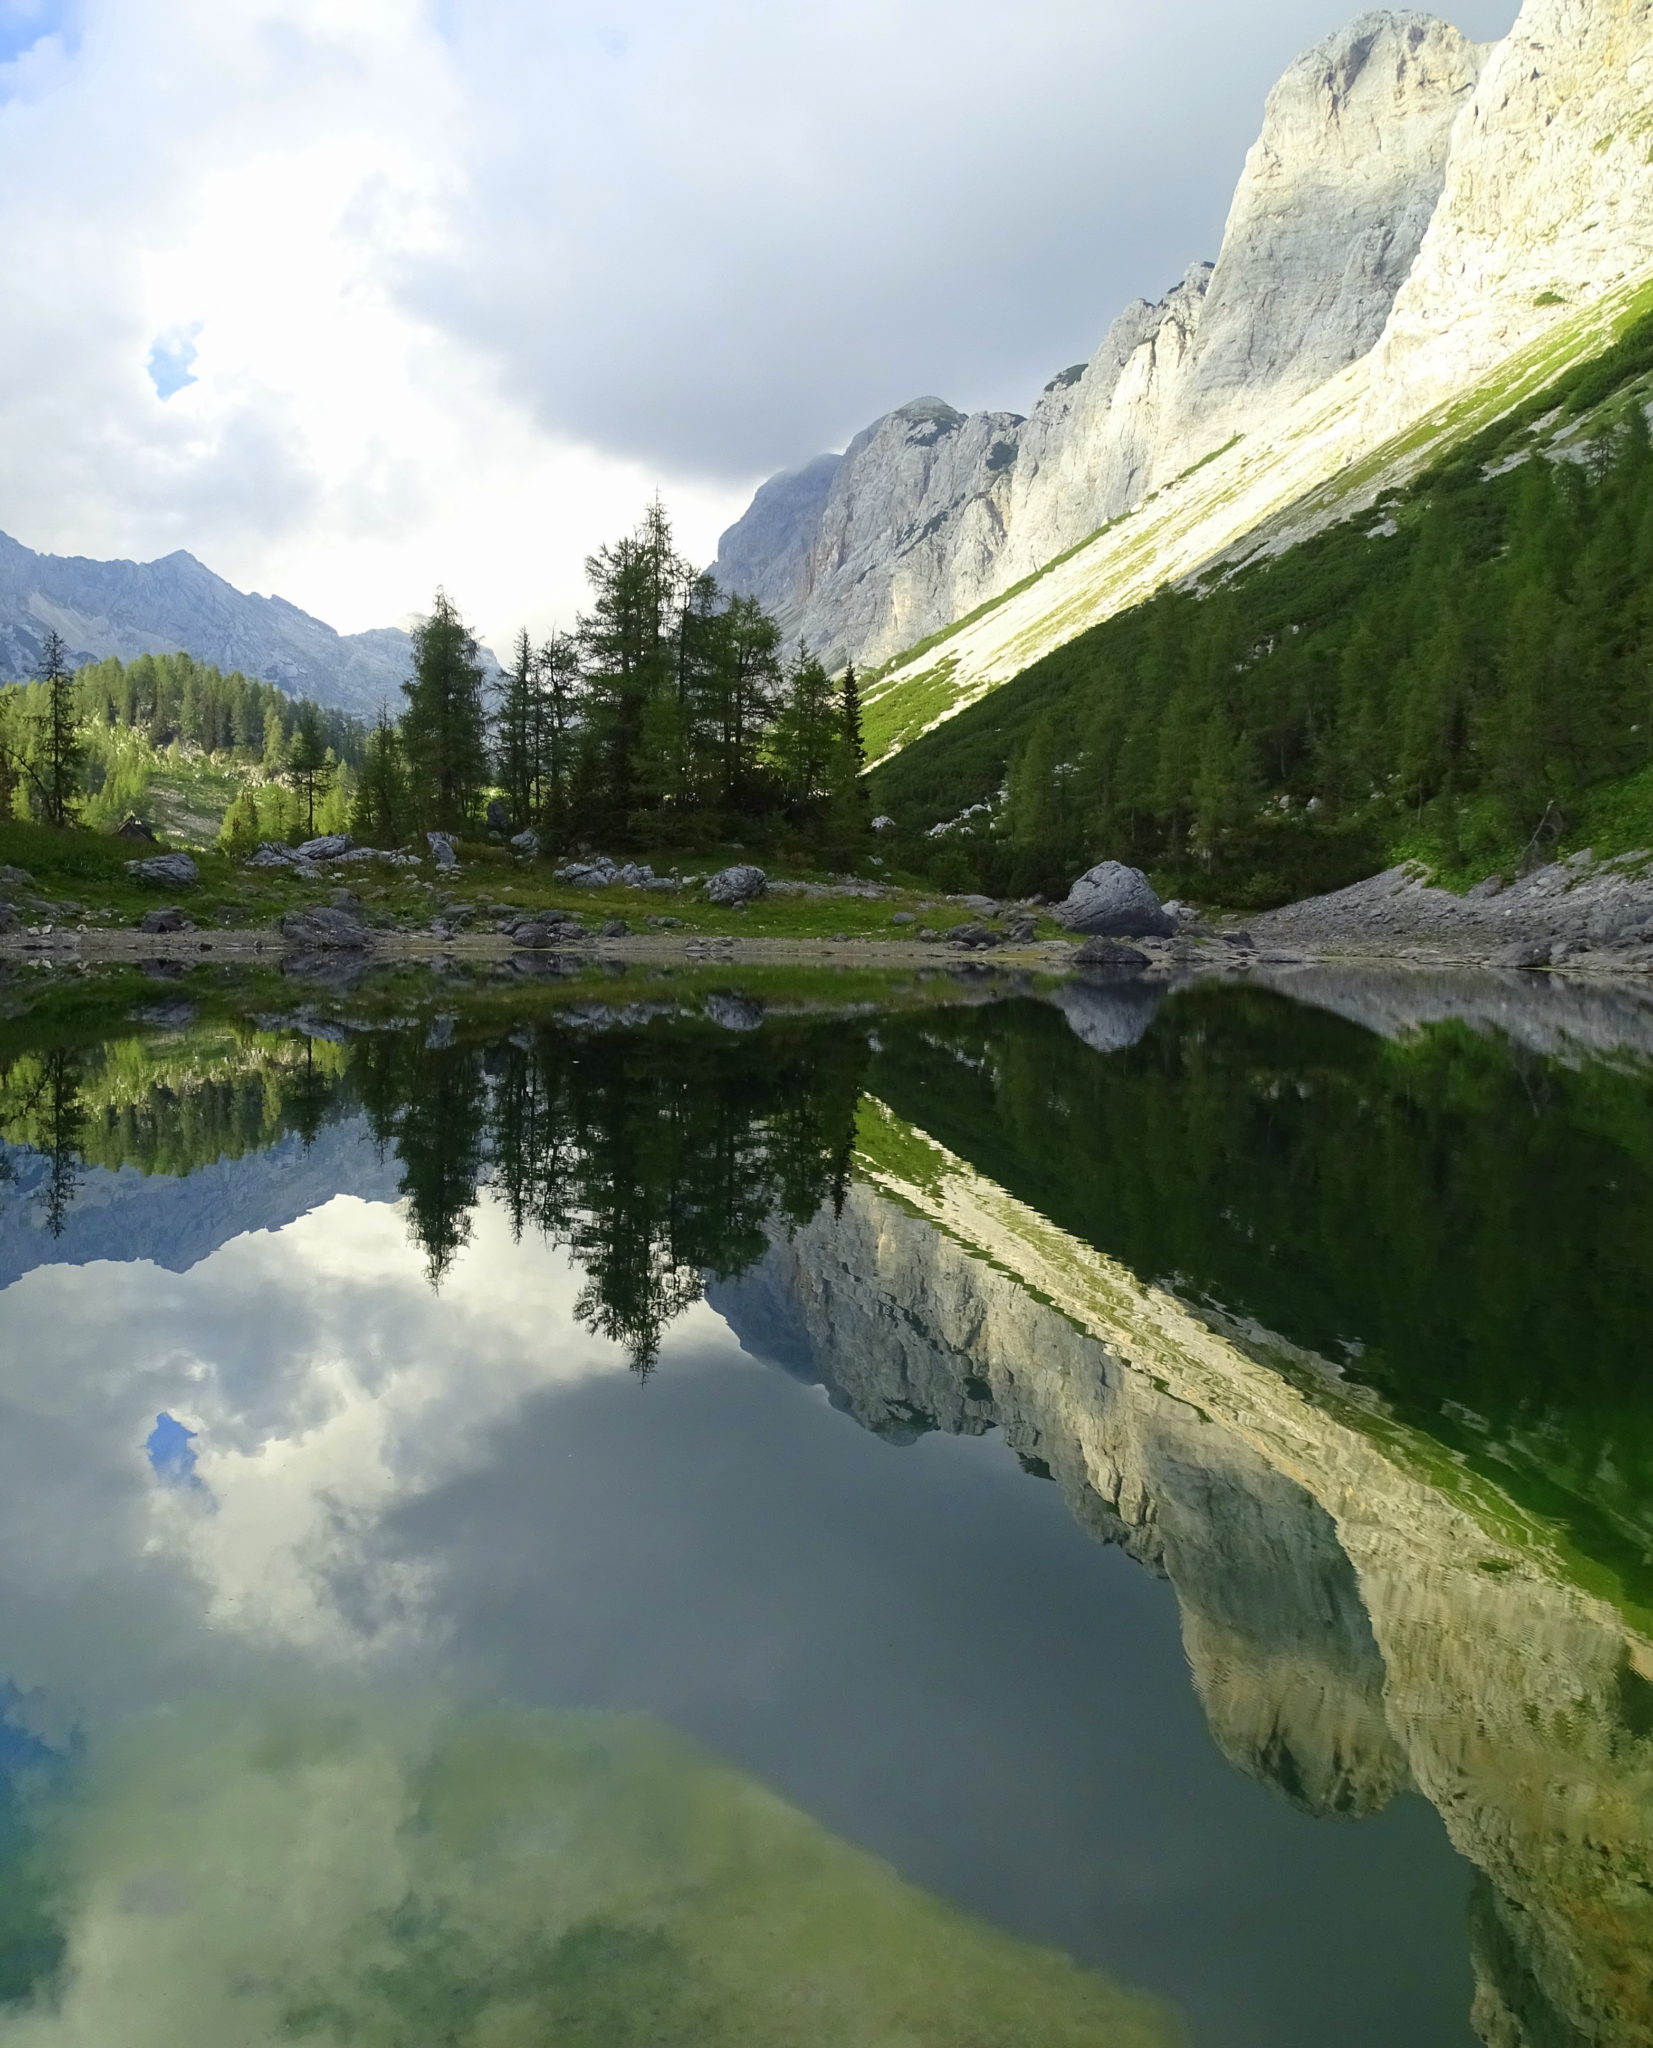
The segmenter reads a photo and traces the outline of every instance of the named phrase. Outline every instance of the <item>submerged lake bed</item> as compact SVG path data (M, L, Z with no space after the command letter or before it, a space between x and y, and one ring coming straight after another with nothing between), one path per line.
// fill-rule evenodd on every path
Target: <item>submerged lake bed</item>
M1289 2048L1653 2043L1653 1389L1653 1001L1610 983L1304 967L1184 986L969 972L841 976L642 972L479 990L414 976L313 991L200 970L22 976L0 1015L0 2043L513 2043Z

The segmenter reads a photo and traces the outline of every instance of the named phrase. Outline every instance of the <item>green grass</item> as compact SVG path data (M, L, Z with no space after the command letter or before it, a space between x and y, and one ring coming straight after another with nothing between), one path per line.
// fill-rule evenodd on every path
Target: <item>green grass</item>
M160 903L178 903L203 929L273 926L287 910L327 902L334 891L346 887L359 898L367 922L423 929L449 904L464 904L473 914L467 930L488 933L495 921L494 908L531 913L554 908L577 912L588 925L621 918L634 933L647 934L651 916L678 918L681 937L731 935L753 939L910 939L921 925L943 932L976 920L977 912L943 900L934 885L897 886L895 896L878 898L767 896L744 910L718 909L694 889L667 893L628 888L583 889L554 880L551 862L520 863L502 846L462 844L460 871L443 876L426 860L415 870L364 864L325 869L316 882L293 877L284 870L253 870L217 848L191 850L202 875L199 887L186 891L151 888L130 878L125 865L146 850L108 835L0 820L0 863L28 870L34 890L11 889L27 922L53 915L32 910L29 897L82 906L92 924L131 925ZM688 872L708 874L728 858L745 858L738 849L698 858ZM828 880L820 871L794 870L790 877L771 867L774 879ZM916 922L896 928L890 918L905 910ZM1060 936L1059 927L1044 919L1039 936ZM668 857L657 852L650 863L664 870Z

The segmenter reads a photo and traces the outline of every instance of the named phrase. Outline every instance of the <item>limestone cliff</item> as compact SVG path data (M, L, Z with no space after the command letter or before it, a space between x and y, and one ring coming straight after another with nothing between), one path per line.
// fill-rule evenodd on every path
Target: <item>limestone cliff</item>
M819 544L796 553L809 572L788 582L783 620L833 651L889 662L864 695L866 731L875 757L902 746L1085 629L1170 583L1280 547L1363 505L1610 344L1653 305L1653 0L1527 0L1508 38L1488 48L1421 14L1367 15L1294 66L1271 98L1263 136L1247 163L1215 272L1190 278L1162 307L1135 309L1099 358L1044 401L999 461L1012 481L976 484L911 510L880 563L869 546L848 579ZM852 484L848 455L833 479L834 496ZM1005 537L977 576L995 522ZM921 627L925 644L896 657Z
M1247 161L1216 267L1198 263L1157 305L1138 301L1115 322L1094 358L1053 378L1027 420L1008 414L960 415L933 398L900 409L864 431L829 472L830 457L768 484L721 544L716 573L728 586L762 597L792 633L838 655L879 660L967 612L1139 503L1150 490L1373 347L1415 257L1444 183L1451 125L1475 83L1482 52L1445 24L1411 13L1366 15L1295 63L1270 98L1262 134Z
M900 1126L886 1164L874 1124L841 1216L828 1211L790 1238L777 1230L762 1268L709 1296L758 1350L824 1381L835 1403L883 1434L1001 1429L1010 1447L1051 1473L1084 1526L1166 1575L1176 1592L1192 1673L1217 1741L1233 1761L1313 1813L1362 1815L1412 1784L1439 1808L1455 1846L1483 1873L1473 1927L1478 2027L1494 2048L1649 2048L1653 2010L1642 1968L1653 1934L1653 1649L1610 1604L1582 1590L1521 1512L1409 1438L1326 1366L1259 1332L1222 1328L1066 1236L911 1128Z

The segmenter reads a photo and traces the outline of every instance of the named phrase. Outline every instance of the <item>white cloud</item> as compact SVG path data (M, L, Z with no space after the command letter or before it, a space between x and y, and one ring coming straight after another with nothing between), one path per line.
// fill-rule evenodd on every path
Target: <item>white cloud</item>
M1043 376L1090 350L1114 309L1213 248L1231 180L1273 74L1345 11L1327 0L1275 0L1239 13L1214 1L1030 0L1012 16L988 0L850 0L834 8L780 8L736 0L78 0L10 0L2 51L53 25L0 72L0 173L8 208L0 265L0 433L9 452L0 526L39 548L148 557L184 545L243 586L275 590L349 629L403 619L443 581L491 639L568 614L579 600L581 558L663 487L689 549L704 558L758 474L842 439L880 409L929 388L963 403L1026 404ZM147 372L152 348L190 337L194 380L163 398ZM1462 25L1483 34L1507 25L1510 0L1476 0Z
M630 1370L623 1349L584 1330L573 1311L584 1277L564 1253L534 1239L514 1245L502 1207L484 1195L471 1241L433 1297L402 1207L340 1196L282 1230L238 1237L182 1276L148 1265L37 1268L0 1294L0 1544L9 1560L0 1612L8 1681L49 1701L71 1700L93 1720L249 1661L295 1655L351 1668L424 1661L440 1645L441 1609L420 1573L381 1546L383 1523L397 1510L488 1460L498 1434L535 1395ZM692 1359L745 1363L727 1327L702 1303L675 1322L666 1342L681 1370ZM162 1413L193 1432L194 1480L152 1471L144 1446Z

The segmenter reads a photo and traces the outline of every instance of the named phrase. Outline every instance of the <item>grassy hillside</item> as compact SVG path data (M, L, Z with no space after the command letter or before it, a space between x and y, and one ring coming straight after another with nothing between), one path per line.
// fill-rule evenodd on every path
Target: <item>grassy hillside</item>
M1278 554L1184 592L1166 591L1081 635L872 771L874 804L898 822L889 844L902 862L952 886L1052 889L1098 857L1126 858L1183 892L1250 907L1351 880L1397 858L1416 856L1463 882L1549 849L1592 843L1600 853L1653 845L1653 455L1644 410L1653 394L1653 317L1644 317L1610 350L1563 376L1380 503Z
M1371 504L1384 489L1402 487L1465 440L1507 417L1579 366L1601 358L1653 310L1653 278L1640 274L1619 280L1577 306L1558 304L1553 294L1511 304L1505 331L1525 337L1500 357L1485 334L1466 360L1401 366L1398 385L1381 384L1371 361L1357 366L1299 401L1267 426L1212 453L1010 591L864 678L865 732L872 758L883 759L982 699L1087 630L1220 561L1275 551Z

